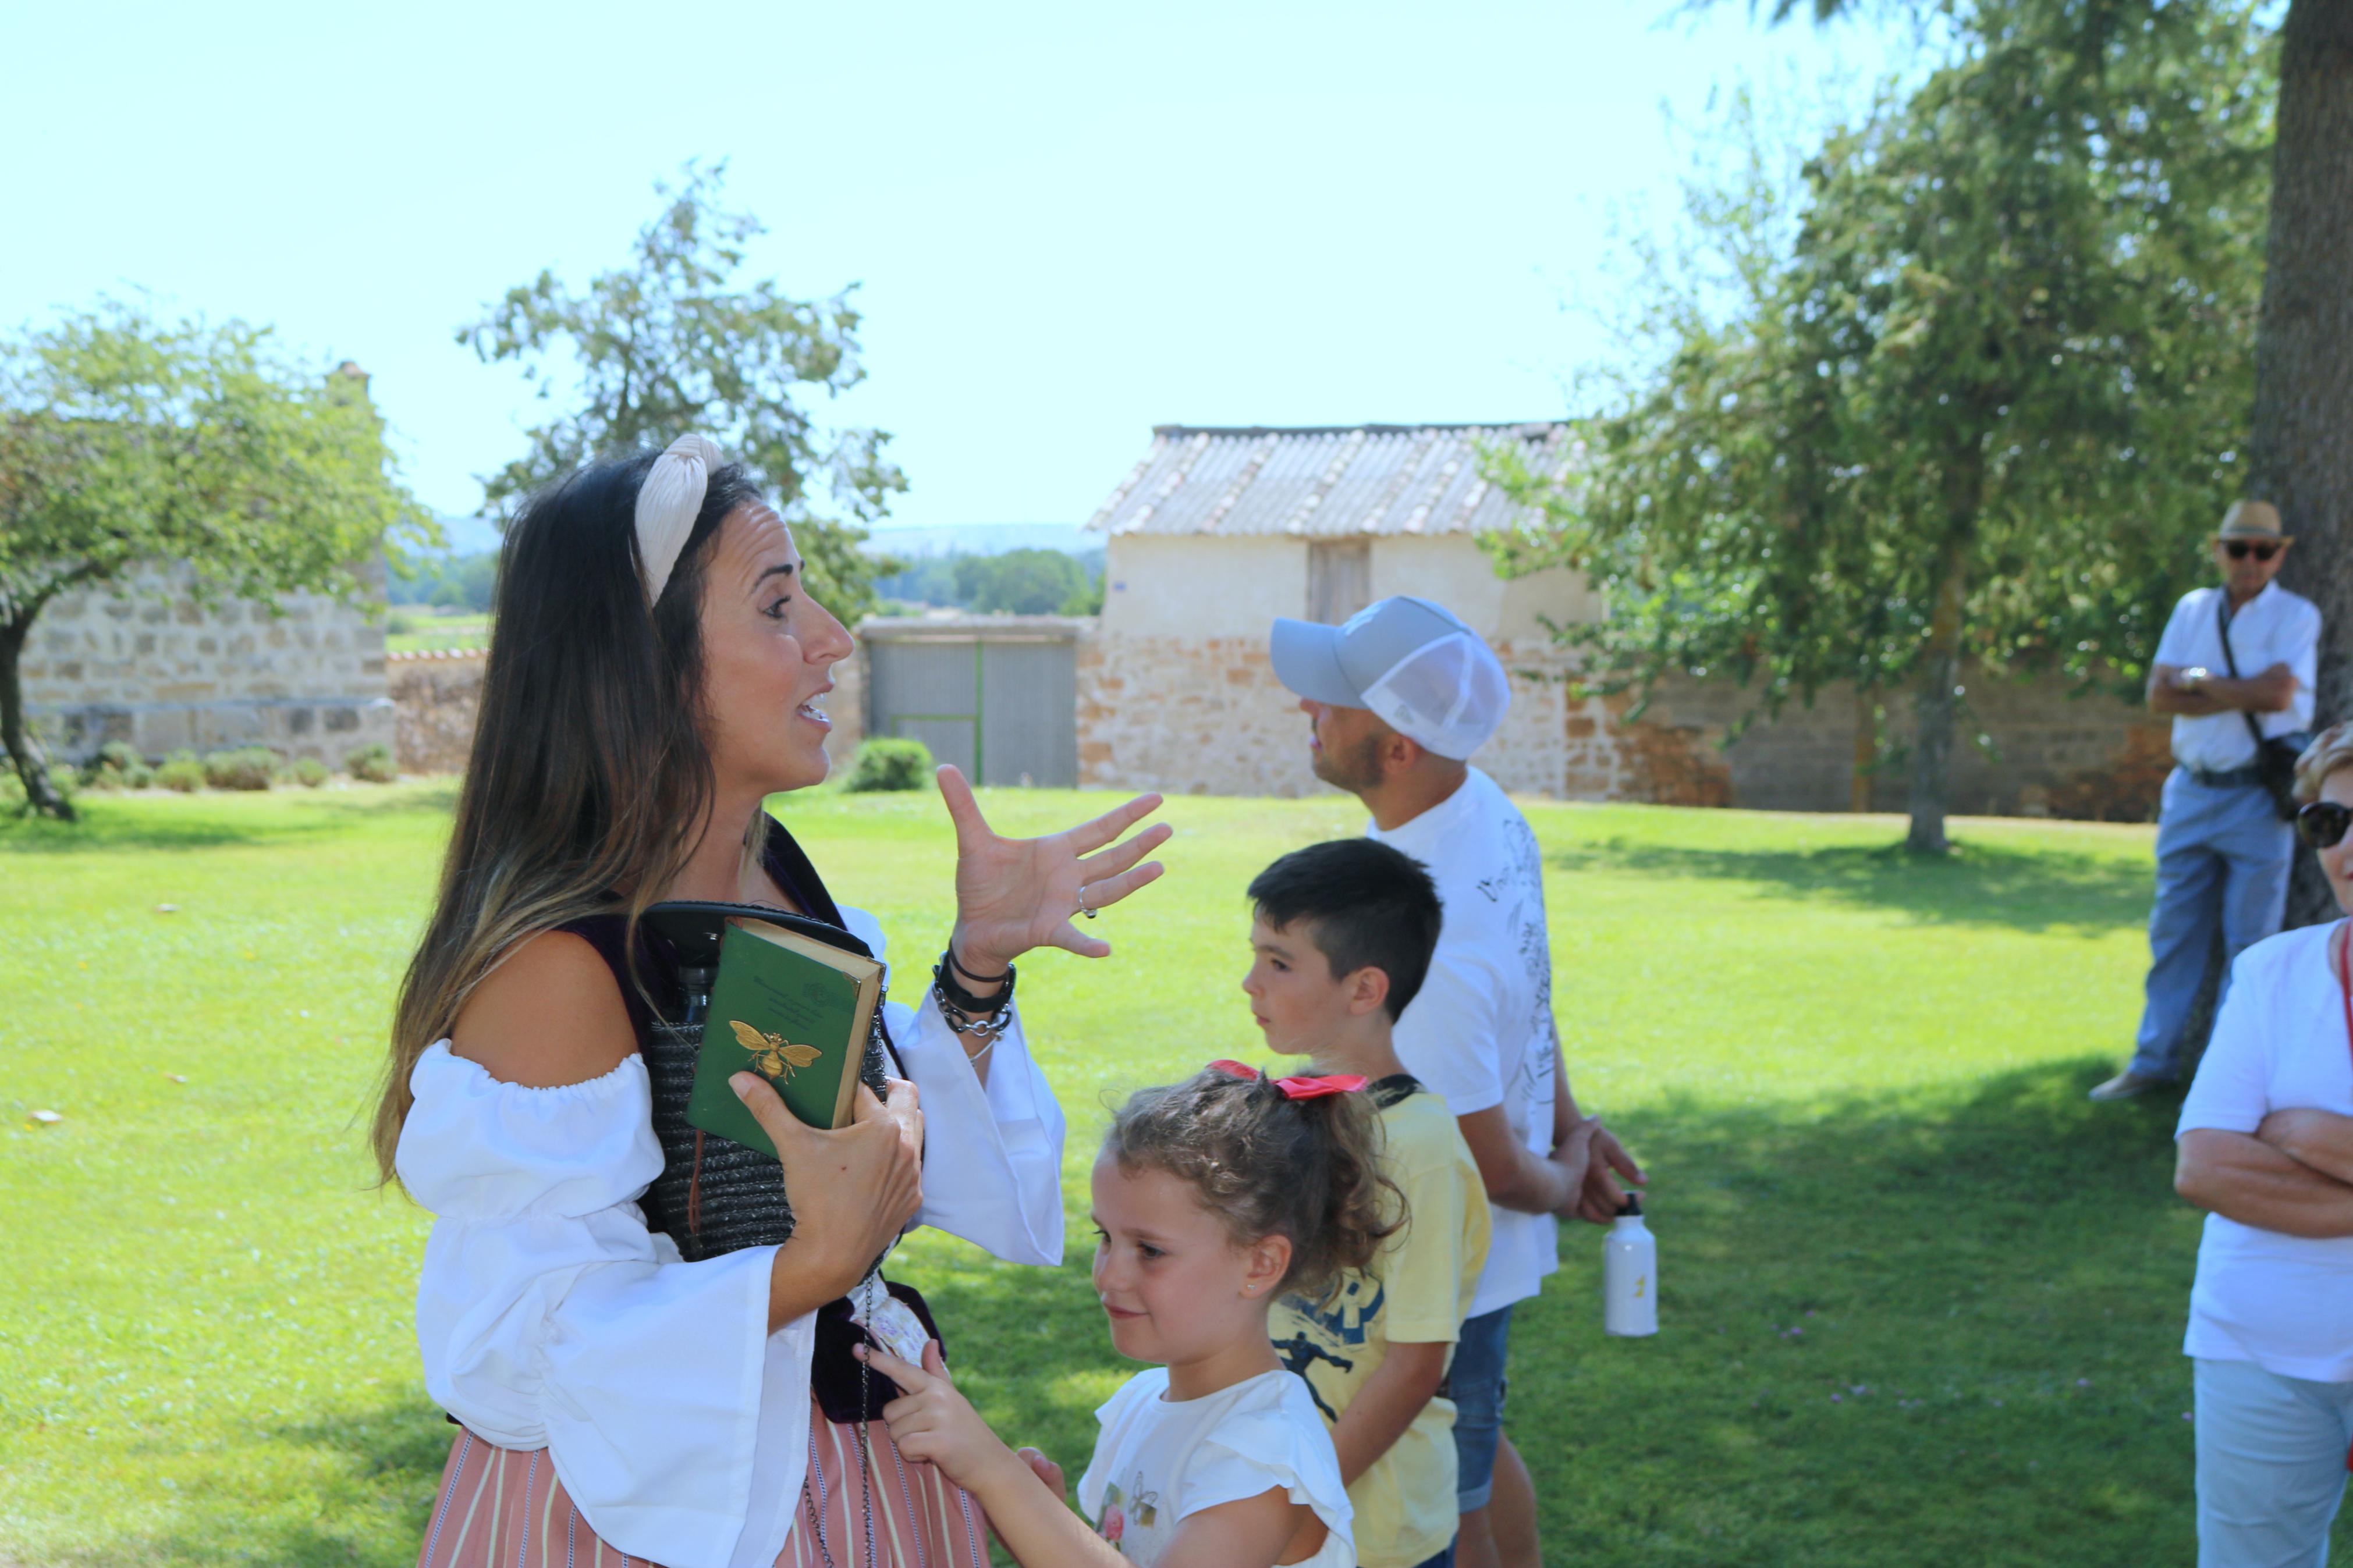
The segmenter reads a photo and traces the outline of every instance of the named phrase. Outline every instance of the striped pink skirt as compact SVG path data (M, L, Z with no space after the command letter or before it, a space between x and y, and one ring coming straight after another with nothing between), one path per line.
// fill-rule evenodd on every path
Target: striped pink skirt
M774 1568L987 1568L986 1518L979 1504L932 1466L902 1458L881 1422L870 1423L870 1469L861 1487L857 1428L828 1423L812 1405L809 1464L798 1517ZM659 1568L648 1560L632 1558L596 1538L556 1477L546 1450L502 1450L463 1430L453 1444L419 1561L421 1568ZM865 1503L871 1496L872 1526L870 1539Z

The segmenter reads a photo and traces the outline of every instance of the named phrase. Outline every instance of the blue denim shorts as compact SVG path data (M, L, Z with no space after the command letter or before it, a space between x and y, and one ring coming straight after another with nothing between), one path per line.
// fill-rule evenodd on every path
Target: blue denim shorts
M1458 1511L1467 1513L1487 1507L1491 1500L1505 1388L1511 1305L1464 1321L1447 1379L1447 1391L1456 1406L1453 1435L1458 1458Z

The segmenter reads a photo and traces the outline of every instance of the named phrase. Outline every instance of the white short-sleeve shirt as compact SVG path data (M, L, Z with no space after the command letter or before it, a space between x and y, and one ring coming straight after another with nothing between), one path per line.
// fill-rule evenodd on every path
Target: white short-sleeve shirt
M1488 775L1473 766L1451 797L1392 830L1370 829L1368 835L1426 865L1441 900L1443 924L1427 980L1397 1024L1393 1043L1402 1065L1459 1117L1501 1105L1513 1134L1539 1156L1552 1150L1556 1042L1552 1007L1550 952L1538 846L1525 817ZM1476 1317L1538 1293L1543 1279L1557 1269L1557 1230L1554 1216L1494 1208L1489 1255L1470 1311Z
M2235 963L2230 991L2182 1110L2176 1136L2201 1128L2252 1134L2271 1110L2302 1106L2353 1116L2353 1039L2348 1039L2344 997L2327 958L2340 923L2284 931L2247 949ZM2320 1382L2353 1383L2353 1237L2309 1238L2267 1231L2211 1213L2204 1222L2184 1349L2200 1359L2250 1361L2279 1375Z
M2317 644L2322 624L2320 611L2309 601L2273 583L2230 617L2230 646L2241 678L2252 679L2277 664L2286 664L2299 683L2290 707L2284 711L2253 715L2266 739L2308 731L2313 721ZM2216 676L2228 677L2231 661L2225 658L2218 608L2226 592L2219 586L2191 590L2179 601L2165 627L2154 661L2179 668L2202 667ZM2176 715L2172 724L2172 754L2185 766L2222 773L2250 765L2255 759L2255 743L2241 711L2232 710L2200 717Z
M1352 1533L1353 1512L1332 1440L1304 1381L1286 1370L1269 1371L1198 1399L1168 1400L1166 1368L1153 1368L1135 1376L1097 1411L1101 1430L1078 1492L1082 1511L1125 1558L1146 1566L1158 1562L1185 1517L1282 1487L1293 1503L1309 1506L1330 1531L1320 1549L1293 1568L1352 1568L1356 1562Z

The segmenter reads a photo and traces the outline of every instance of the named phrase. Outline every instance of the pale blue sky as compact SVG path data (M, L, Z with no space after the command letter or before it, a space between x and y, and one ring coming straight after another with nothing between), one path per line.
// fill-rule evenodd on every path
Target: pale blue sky
M480 474L512 456L534 407L510 370L480 366L451 332L505 289L549 265L575 282L616 261L653 205L649 184L691 156L732 159L730 195L769 223L754 264L807 295L860 281L870 383L818 416L885 427L913 486L894 510L903 524L1083 520L1143 453L1155 422L1301 424L1540 418L1561 409L1560 374L1607 346L1562 298L1600 287L1613 209L1669 201L1680 165L1662 112L1698 113L1712 89L1878 67L1869 34L1755 26L1742 0L1662 26L1673 0L1315 5L0 5L0 189L9 218L0 325L141 286L176 308L272 322L305 353L369 369L413 488L439 511L472 510Z

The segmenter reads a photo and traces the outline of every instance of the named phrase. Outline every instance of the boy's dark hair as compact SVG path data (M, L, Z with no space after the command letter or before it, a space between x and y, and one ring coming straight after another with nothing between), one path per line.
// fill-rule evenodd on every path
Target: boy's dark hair
M1386 1239L1408 1223L1404 1194L1380 1169L1385 1132L1369 1096L1361 1090L1293 1100L1271 1078L1241 1079L1212 1067L1180 1083L1138 1090L1114 1115L1104 1146L1124 1170L1160 1170L1194 1186L1203 1207L1220 1218L1231 1241L1243 1247L1278 1233L1293 1243L1292 1263L1279 1287L1320 1301L1328 1299L1345 1270L1366 1268Z
M1326 959L1335 980L1368 967L1383 970L1389 983L1385 1007L1393 1023L1422 986L1441 928L1441 903L1425 866L1391 847L1366 837L1317 843L1278 858L1250 883L1248 891L1259 917L1278 930L1301 930Z

